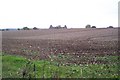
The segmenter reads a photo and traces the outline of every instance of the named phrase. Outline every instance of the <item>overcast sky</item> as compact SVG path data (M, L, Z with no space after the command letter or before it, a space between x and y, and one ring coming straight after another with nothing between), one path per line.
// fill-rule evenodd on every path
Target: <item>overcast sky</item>
M107 27L111 25L114 26L118 26L118 1L120 0L0 0L0 28L21 28L25 26L32 28L32 27L45 28L49 28L49 25L51 25L55 26L60 25L62 26L67 25L68 28L83 28L88 24L93 25L97 27Z

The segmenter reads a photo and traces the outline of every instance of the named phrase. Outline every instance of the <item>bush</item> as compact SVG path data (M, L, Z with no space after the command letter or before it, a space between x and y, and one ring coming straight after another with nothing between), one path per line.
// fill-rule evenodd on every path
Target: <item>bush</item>
M34 27L33 30L38 30L38 28L36 27Z
M5 31L5 29L2 29L2 31Z
M86 28L91 28L91 25L87 24L89 25L86 25Z
M96 26L92 26L92 28L96 28Z
M16 29L19 30L20 30L20 28Z
M113 26L109 26L108 28L113 28Z
M31 30L27 27L23 27L23 30Z
M6 29L6 31L9 31L9 29Z

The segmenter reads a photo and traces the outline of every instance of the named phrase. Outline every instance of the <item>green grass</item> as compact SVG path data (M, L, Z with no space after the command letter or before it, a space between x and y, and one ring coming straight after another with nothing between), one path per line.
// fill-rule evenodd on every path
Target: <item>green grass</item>
M2 78L2 52L0 50L0 78Z
M2 56L2 73L3 71L2 76L4 78L22 78L22 73L23 69L26 69L31 76L32 77L41 78L45 77L43 78L117 78L118 76L118 67L116 62L116 65L114 61L118 60L116 56L108 56L107 58L103 57L99 57L96 59L104 60L108 60L112 62L109 64L92 64L76 65L61 65L57 62L53 61L52 62L45 60L33 60L30 61L30 60L25 58L20 56L10 55L5 54L3 55ZM33 69L34 69L34 64L36 65L35 70L36 68L35 73ZM29 61L32 63L31 64L27 64L28 60ZM29 75L24 76L27 77L29 77ZM112 64L113 63L115 64Z
M10 78L14 77L18 77L21 75L18 74L20 70L20 68L24 67L22 66L26 64L27 61L28 60L24 58L19 56L5 55L3 55L2 58L2 77L10 77Z

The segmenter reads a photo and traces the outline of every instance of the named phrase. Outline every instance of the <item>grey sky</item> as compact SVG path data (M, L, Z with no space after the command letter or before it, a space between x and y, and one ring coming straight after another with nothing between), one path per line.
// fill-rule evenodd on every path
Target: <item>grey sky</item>
M50 26L52 24L53 26L62 25L62 26L66 25L70 28L83 28L88 24L94 25L98 27L106 27L110 25L114 26L118 26L118 1L120 0L0 0L0 28L21 28L25 26L27 26L31 28L37 26L35 27L44 28L49 28L49 24Z

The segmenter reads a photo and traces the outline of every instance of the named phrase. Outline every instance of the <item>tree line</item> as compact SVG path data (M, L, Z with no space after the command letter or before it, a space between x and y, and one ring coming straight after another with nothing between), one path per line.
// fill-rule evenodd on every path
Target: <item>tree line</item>
M89 24L88 24L84 27L87 28L96 28L96 26L92 26ZM108 26L110 27L106 27L109 28L115 28L112 26Z
M60 27L62 26L60 25L53 27L51 24L49 28L50 29L67 29L67 26L65 24L64 27Z
M22 29L18 28L17 30L40 30L36 27L31 28L33 29L27 27L23 27Z
M67 25L64 25L64 27L61 27L61 25L56 26L50 25L49 29L67 29ZM38 30L40 29L36 27L30 28L26 26L26 27L16 29L19 30ZM87 28L98 28L96 26L92 26L89 24L88 24L84 27ZM7 31L11 29L9 29L0 29L0 31ZM113 26L109 26L106 28L115 28Z

